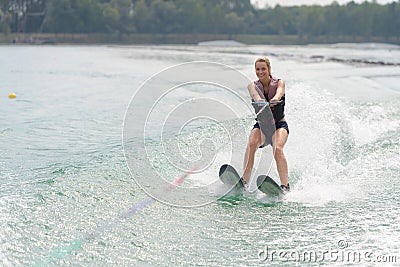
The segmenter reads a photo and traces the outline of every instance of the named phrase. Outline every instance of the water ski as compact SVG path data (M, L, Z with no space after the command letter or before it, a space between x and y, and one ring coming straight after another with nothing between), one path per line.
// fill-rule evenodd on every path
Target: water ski
M240 179L241 179L238 173L233 166L232 166L228 164L225 164L221 166L219 172L219 177L221 181L225 184L229 185L233 185L236 189L239 189L243 187L243 185Z
M261 175L257 177L257 185L258 189L267 195L273 197L279 197L284 195L285 193L282 189L271 177L265 175Z

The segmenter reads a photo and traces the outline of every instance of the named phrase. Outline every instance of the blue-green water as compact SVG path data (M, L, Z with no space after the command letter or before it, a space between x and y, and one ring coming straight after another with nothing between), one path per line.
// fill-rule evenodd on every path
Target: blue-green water
M183 46L148 47L71 46L40 47L20 46L0 46L0 266L238 266L347 265L374 266L385 262L388 266L400 264L400 202L398 181L400 177L400 72L398 47L378 45L336 45L332 46L278 47L256 46L234 48ZM196 208L181 208L149 201L148 196L132 178L124 157L122 136L125 114L132 97L148 78L166 68L184 62L201 60L226 64L254 79L253 62L260 55L271 56L273 74L284 79L286 83L287 112L290 134L285 150L289 165L292 191L283 201L270 201L257 192L210 202L220 196L222 185L214 184L220 161L229 161L231 155L219 147L215 151L209 142L202 143L204 151L216 153L216 164L185 179L185 185L211 184L208 189L184 195L177 201L183 204L194 198L209 203ZM189 133L181 134L179 150L167 150L162 153L193 155L198 157L197 141L202 138L224 143L224 132L216 126L199 120ZM171 170L171 162L158 158L159 153L138 154L137 165L146 157L151 157L170 182L184 172ZM251 114L244 113L242 120L229 121L228 131L237 131L246 138L251 128ZM208 96L217 90L211 86L189 87L196 97ZM245 143L233 143L231 151L242 157ZM168 106L192 96L178 95L164 106L168 113ZM143 161L143 167L130 171L135 174L146 173L152 168ZM246 84L238 85L238 95L246 97ZM176 124L166 128L169 138L174 138ZM223 102L236 106L234 99L224 95ZM121 219L128 210L137 207L137 211ZM277 178L276 167L272 165L270 176ZM17 99L7 99L10 92L16 92ZM157 143L152 143L148 145L156 151ZM130 146L135 149L135 135ZM240 131L244 123L248 131Z

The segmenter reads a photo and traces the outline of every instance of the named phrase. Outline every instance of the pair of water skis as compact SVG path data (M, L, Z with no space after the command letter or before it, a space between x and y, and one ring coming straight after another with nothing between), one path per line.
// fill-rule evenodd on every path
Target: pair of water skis
M265 194L270 197L281 197L287 193L287 192L282 189L272 178L266 175L261 175L257 177L257 186L259 190ZM243 181L238 173L232 165L225 164L220 167L219 174L220 180L225 184L232 186L238 190L244 187Z

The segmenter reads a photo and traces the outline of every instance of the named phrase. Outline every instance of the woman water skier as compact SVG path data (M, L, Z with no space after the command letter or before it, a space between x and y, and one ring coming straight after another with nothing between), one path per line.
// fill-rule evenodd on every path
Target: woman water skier
M259 80L253 82L248 85L248 90L251 97L254 102L268 102L272 103L280 101L282 102L278 104L272 104L270 105L275 124L275 127L269 137L260 129L259 121L255 124L250 134L245 154L244 161L242 181L245 187L247 187L254 163L254 159L256 150L270 144L274 150L274 158L276 162L277 168L281 183L281 187L284 192L286 192L290 190L288 179L288 165L284 154L283 149L288 137L289 131L284 112L285 98L285 84L283 80L272 77L270 61L267 57L257 58L255 62L255 72Z

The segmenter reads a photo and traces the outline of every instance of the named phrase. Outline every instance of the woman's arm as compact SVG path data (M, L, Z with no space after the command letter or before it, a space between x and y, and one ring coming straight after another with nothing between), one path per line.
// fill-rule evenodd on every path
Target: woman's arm
M255 85L253 82L248 85L248 89L250 97L256 102L260 102L265 101L259 94L256 89L255 86Z
M276 102L280 101L280 99L284 96L285 92L285 82L284 84L283 80L279 80L278 83L278 85L277 90L275 95L271 100L270 98L270 102Z

